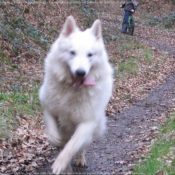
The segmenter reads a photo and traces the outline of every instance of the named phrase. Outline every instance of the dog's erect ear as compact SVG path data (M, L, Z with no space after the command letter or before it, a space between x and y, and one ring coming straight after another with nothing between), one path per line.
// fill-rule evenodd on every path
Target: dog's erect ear
M91 28L91 29L93 33L97 39L97 40L102 37L102 34L101 23L99 19L97 19L93 24Z
M73 16L69 16L69 18L68 16L63 27L61 34L62 36L67 37L77 29L77 26L75 20Z

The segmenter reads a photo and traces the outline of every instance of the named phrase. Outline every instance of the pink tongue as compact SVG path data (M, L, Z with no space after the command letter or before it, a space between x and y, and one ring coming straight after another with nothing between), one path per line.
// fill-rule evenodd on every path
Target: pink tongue
M87 86L94 86L96 83L91 79L87 76L86 77L84 80L83 84Z

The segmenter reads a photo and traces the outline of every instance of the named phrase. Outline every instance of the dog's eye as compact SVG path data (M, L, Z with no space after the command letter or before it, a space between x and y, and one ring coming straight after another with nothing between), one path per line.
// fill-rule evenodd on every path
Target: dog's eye
M74 56L76 55L75 51L70 51L70 53L73 57Z
M89 54L86 56L91 57L94 55L92 53L87 53Z

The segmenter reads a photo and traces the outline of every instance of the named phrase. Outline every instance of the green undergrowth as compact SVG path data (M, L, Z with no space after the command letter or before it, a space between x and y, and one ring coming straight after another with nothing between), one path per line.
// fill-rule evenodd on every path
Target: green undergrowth
M58 34L59 32L54 28L53 28L49 25L47 23L44 19L44 15L43 13L38 11L38 7L40 3L34 3L26 2L26 6L16 1L10 1L8 4L5 0L0 0L0 8L1 12L0 19L1 20L0 27L0 35L3 41L0 48L1 49L0 54L0 58L4 61L8 61L9 57L5 57L4 56L4 51L8 52L8 55L11 57L15 57L19 56L19 54L23 53L27 53L34 56L42 53L43 54L47 51L48 45L50 45L53 39L52 38L59 35ZM28 17L29 15L32 16L32 19L35 19L37 25L33 25L33 24ZM36 9L34 13L31 12L31 8L32 8ZM48 33L44 32L48 30ZM51 8L49 5L47 7Z
M146 49L144 52L144 59L150 63L152 62L153 51L149 49Z
M149 156L141 163L140 164L135 166L133 172L134 175L154 175L157 173L163 174L166 175L175 175L175 114L173 114L161 128L160 131L160 133L152 147Z
M117 60L111 60L111 63L116 67L117 64L117 68L115 68L114 76L115 78L119 78L124 76L127 74L133 75L133 76L137 75L137 74L142 63L149 65L152 63L154 55L154 51L142 44L128 37L121 37L119 41L121 43L118 43L119 47L116 47L116 52L120 55L116 55L121 58ZM117 43L117 40L116 41Z
M124 73L136 74L138 70L138 67L136 61L133 59L129 59L125 61L119 63L118 67L118 71L122 73L123 73L126 72Z
M138 21L137 22L144 24L145 24L161 28L162 29L170 29L168 30L174 29L175 23L175 11L171 11L168 13L163 12L161 15L155 15L153 12L143 13L139 10L139 12L141 16L141 18L136 20Z
M0 140L8 138L12 135L12 133L17 126L19 121L24 117L28 119L37 117L36 115L39 110L40 112L40 107L38 99L38 86L34 86L26 90L27 89L24 89L20 91L16 88L14 87L12 92L0 92Z

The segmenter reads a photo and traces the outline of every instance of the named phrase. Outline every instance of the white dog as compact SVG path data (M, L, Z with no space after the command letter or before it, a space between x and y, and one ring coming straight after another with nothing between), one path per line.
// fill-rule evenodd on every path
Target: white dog
M87 145L91 143L94 137L102 135L106 127L106 121L105 110L111 96L113 80L112 75L113 71L108 61L108 57L105 48L102 37L100 20L96 20L93 24L92 27L84 31L80 31L75 22L73 17L69 16L66 21L58 39L53 44L50 51L47 56L45 62L45 79L40 91L39 97L44 111L44 119L46 126L49 141L54 145L58 147L62 147L62 150L52 166L53 174L59 174L67 169L71 170L70 161L76 155L75 164L77 166L85 167L86 165L84 150Z

